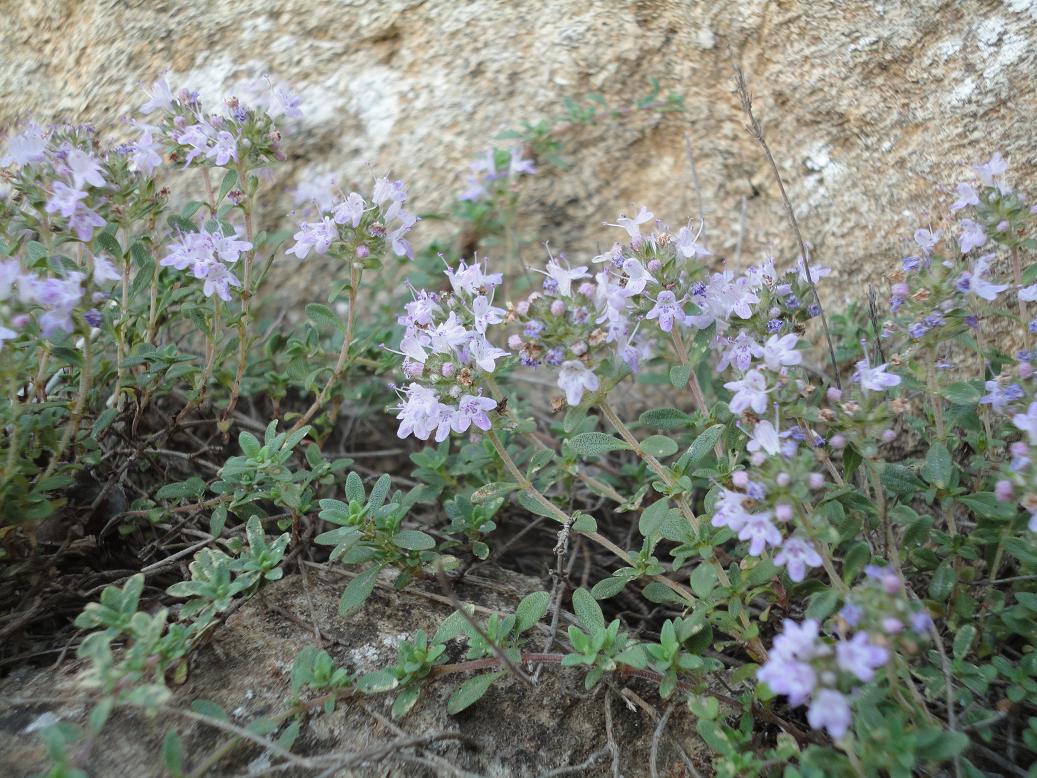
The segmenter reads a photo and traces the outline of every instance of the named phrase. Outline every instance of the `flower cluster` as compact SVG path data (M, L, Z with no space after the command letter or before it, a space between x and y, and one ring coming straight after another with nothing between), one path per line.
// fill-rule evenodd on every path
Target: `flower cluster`
M419 218L404 208L408 196L402 181L391 181L384 177L376 180L370 204L358 192L353 192L321 209L319 220L304 222L294 236L295 244L285 251L301 260L313 253L319 255L327 254L335 246L346 256L362 261L388 247L397 257L413 258L413 250L406 236Z
M489 148L476 160L471 163L467 180L467 187L458 198L463 201L475 201L487 197L495 187L512 185L521 175L532 175L538 172L532 161L524 156L524 148L518 145L506 150Z
M195 278L203 280L203 292L207 298L216 295L224 301L230 301L230 287L240 288L241 283L226 266L235 264L243 252L253 249L249 241L239 239L239 234L224 225L217 224L211 232L204 227L196 232L181 232L178 238L168 245L168 252L160 262L161 266L174 268L181 271L189 269Z
M1028 207L1019 193L1013 191L1002 179L1009 165L997 152L990 160L973 168L980 183L979 188L971 182L960 183L957 188L957 198L950 206L951 215L961 215L957 223L944 229L918 228L913 235L913 253L902 260L902 268L891 274L890 308L895 318L885 326L884 336L888 338L896 329L901 329L917 344L931 346L979 325L979 311L983 305L997 301L1004 292L1014 288L1016 296L1023 302L1037 301L1037 283L1026 286L1016 267L1016 283L1008 283L993 278L999 258L998 247L1016 250L1024 243L1025 224L1035 212L1037 205Z
M491 344L487 332L504 321L506 311L493 305L494 292L502 280L502 273L487 273L486 264L475 261L469 265L462 260L457 267L445 270L452 292L442 293L413 290L413 298L397 321L406 328L398 350L403 357L403 373L412 382L398 390L401 398L396 419L400 421L398 436L404 438L413 435L422 441L433 437L441 443L451 432L466 433L472 427L485 431L492 427L488 412L497 407L497 401L484 395L485 378L496 371L498 361L509 353Z
M812 728L826 730L834 739L841 739L852 726L852 713L849 694L853 687L873 680L877 670L886 664L890 655L889 650L863 631L856 632L852 638L839 637L834 643L821 637L819 622L811 618L800 623L786 618L781 634L775 638L766 663L757 671L757 677L768 685L773 692L786 696L794 708L808 703L807 720Z

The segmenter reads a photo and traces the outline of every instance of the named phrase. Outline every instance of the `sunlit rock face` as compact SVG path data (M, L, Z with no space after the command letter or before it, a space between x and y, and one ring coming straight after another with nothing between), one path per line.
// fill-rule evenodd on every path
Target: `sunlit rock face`
M718 259L735 262L743 202L745 231L737 261L743 264L768 252L793 260L793 244L767 164L745 133L732 87L732 64L742 65L756 94L756 105L817 261L839 270L835 282L846 296L859 296L869 283L884 291L883 273L906 249L902 242L919 224L936 227L946 220L948 197L933 186L952 187L975 163L1000 149L1023 187L1037 171L1033 116L1037 107L1037 4L1032 0L978 3L926 0L902 2L621 2L395 0L328 2L293 0L127 4L113 0L41 1L12 5L0 27L0 126L25 118L93 121L104 131L127 133L119 120L144 99L140 86L168 69L172 85L196 88L210 100L253 92L265 80L291 83L301 95L305 117L289 136L289 162L273 181L286 195L267 207L267 219L292 207L291 191L319 177L332 177L346 188L366 186L375 172L389 171L408 182L417 211L444 212L463 187L467 164L502 131L526 120L566 116L562 98L600 92L611 106L623 109L650 92L649 78L684 96L684 113L637 111L563 132L568 170L549 169L525 183L524 260L539 261L544 241L574 257L605 247L613 236L600 223L643 203L673 227L699 215L689 159L696 164L709 244ZM301 293L313 281L292 269ZM425 236L438 234L434 222L424 222Z

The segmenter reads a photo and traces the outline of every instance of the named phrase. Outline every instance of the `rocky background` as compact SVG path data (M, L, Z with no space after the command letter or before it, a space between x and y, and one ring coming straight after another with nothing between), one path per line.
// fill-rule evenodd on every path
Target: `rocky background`
M654 0L426 0L207 0L198 2L90 0L0 1L0 128L25 118L93 121L103 130L120 131L120 119L143 100L139 86L169 68L171 85L195 87L213 101L265 76L292 84L302 96L305 118L290 142L289 170L277 183L290 190L309 177L332 174L345 186L386 170L408 181L416 210L442 212L462 189L467 165L502 130L529 119L563 115L562 99L599 91L615 107L629 104L649 92L648 79L684 96L684 114L643 112L578 128L566 138L569 171L549 173L529 182L526 261L538 261L544 239L575 258L611 240L601 222L643 203L673 225L698 214L688 148L697 166L710 244L718 254L733 256L744 199L746 226L742 263L768 250L794 256L773 181L758 150L746 136L732 87L732 64L742 65L756 94L756 105L818 261L840 270L840 288L850 297L880 279L916 225L941 222L946 202L933 183L949 188L975 163L1002 150L1023 189L1037 171L1034 116L1037 105L1037 0L905 0L882 2L732 0L726 3Z

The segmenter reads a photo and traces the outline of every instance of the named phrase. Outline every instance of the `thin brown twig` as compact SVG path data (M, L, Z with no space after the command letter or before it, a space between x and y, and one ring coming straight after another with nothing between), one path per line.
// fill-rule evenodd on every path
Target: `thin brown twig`
M829 351L833 372L833 379L837 387L841 389L841 381L833 342L827 320L809 263L809 254L791 203L787 193L774 157L766 141L762 127L752 111L752 98L741 67L735 66L736 92L740 100L742 109L748 117L747 132L762 148L777 182L784 207L799 246L807 279L812 291L815 303L818 307Z

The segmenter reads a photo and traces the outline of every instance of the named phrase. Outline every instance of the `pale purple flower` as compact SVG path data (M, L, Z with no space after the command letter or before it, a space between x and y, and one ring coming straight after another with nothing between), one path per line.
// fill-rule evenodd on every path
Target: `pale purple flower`
M151 176L155 169L162 164L161 145L154 140L153 135L154 128L144 125L141 129L141 136L133 146L130 155L130 169Z
M82 189L85 183L95 187L103 187L105 182L101 172L101 162L91 154L79 149L73 148L68 151L65 160L73 176L74 188Z
M186 156L185 165L189 165L194 159L208 153L210 140L216 131L206 122L190 125L178 131L174 131L172 135L173 140L180 145L189 146L190 150Z
M724 387L733 392L733 396L729 403L729 407L732 413L739 414L750 408L758 414L762 414L766 411L768 402L767 397L768 390L765 376L758 370L754 369L749 371L739 380L725 383Z
M864 683L868 682L874 677L876 669L883 666L888 661L889 653L886 648L870 643L867 633L857 632L851 640L843 640L837 643L835 648L837 665L844 671L851 673Z
M974 170L982 182L986 186L994 186L999 184L995 179L1004 174L1008 170L1008 165L1000 152L995 152L990 159L985 163L975 166Z
M977 258L969 278L968 292L976 295L987 301L994 301L1000 293L1010 288L1010 284L993 284L986 277L990 266L995 256L994 254L987 254Z
M335 207L333 215L334 221L338 224L348 224L354 228L358 227L364 212L366 204L362 196L355 192L351 192L345 199Z
M523 158L523 146L514 146L510 152L510 156L508 176L513 179L523 174L532 175L537 172L532 160Z
M238 161L237 144L237 139L229 132L224 130L218 132L215 137L213 145L206 151L206 157L214 162L217 166L222 167L227 165L230 160Z
M580 266L573 268L568 268L564 267L552 258L546 265L546 271L539 271L557 283L557 290L558 294L564 297L570 297L572 294L571 288L572 282L589 276L588 270L586 266Z
M632 294L639 294L643 292L648 282L656 283L656 279L647 271L640 261L634 258L626 258L623 263L623 270L627 277L626 287Z
M93 258L93 278L95 282L111 282L120 281L122 277L121 273L108 258L102 255L95 255Z
M750 517L749 513L745 510L743 503L745 499L745 494L721 487L720 493L717 498L714 507L714 514L711 520L711 524L716 527L728 527L734 532L739 532Z
M980 404L989 404L996 413L1003 413L1009 404L1023 398L1024 392L1018 384L1004 386L996 380L987 380L984 385L988 393L979 400Z
M776 455L780 450L780 439L778 431L770 421L762 420L755 425L750 439L747 444L747 449L750 453L761 452L767 455Z
M278 103L271 115L279 115L283 114L289 118L303 118L303 113L300 107L301 99L297 93L285 85L274 90Z
M476 334L470 340L467 347L468 353L473 362L484 372L494 373L496 360L509 355L509 353L491 344L486 338Z
M788 696L790 706L798 706L805 703L817 685L817 676L810 664L787 657L772 654L768 660L757 672L757 678L768 685L774 693Z
M204 277L203 292L206 297L216 296L225 301L231 301L230 287L241 287L241 283L229 270L224 264L216 262L210 262Z
M790 579L795 582L801 582L805 577L807 568L815 568L822 564L821 557L810 542L796 537L792 537L785 540L780 551L774 557L774 563L779 566L785 566Z
M447 318L429 331L430 346L433 353L448 355L453 353L454 349L466 343L469 339L469 334L455 313L451 311Z
M782 537L780 532L771 521L771 514L768 510L757 514L750 514L738 534L738 539L750 541L748 552L751 556L760 556L767 546L776 546L781 543Z
M164 110L170 107L173 102L173 95L169 86L163 76L154 82L149 93L149 98L140 108L141 113L147 115L158 110Z
M402 439L412 435L421 440L427 440L434 430L440 426L440 411L441 403L433 390L417 383L411 383L403 392L403 402L396 408L399 412L396 417L401 423L397 433L398 437Z
M12 339L16 338L18 334L17 332L1 325L0 326L0 348L2 348L4 342Z
M221 227L219 232L211 233L209 238L212 245L212 249L220 260L232 264L236 263L242 253L252 249L252 243L245 240L239 240L239 233L235 232L230 235L224 235Z
M485 333L487 327L502 322L505 313L504 309L492 306L488 298L484 295L480 295L473 300L474 329L481 334Z
M73 230L81 241L88 242L92 239L95 228L101 228L106 224L105 220L94 211L86 207L81 202L69 219L69 225Z
M867 359L856 362L857 372L856 377L860 384L863 392L872 391L884 391L901 383L901 376L885 372L887 365L883 364L876 367L871 367Z
M796 268L798 280L802 283L808 283L812 281L815 284L824 278L830 276L833 272L831 268L818 265L816 263L811 266L809 276L802 255L797 260Z
M451 284L453 291L458 294L463 292L472 295L481 294L502 283L502 273L495 273L489 274L485 272L485 266L475 262L469 266L464 260L460 260L456 270L448 267L445 272Z
M32 121L21 132L10 137L7 142L5 157L0 158L0 166L7 166L11 164L24 165L42 161L45 157L47 142L42 130L36 123Z
M930 255L938 242L942 234L942 230L938 230L934 232L930 229L920 228L914 232L914 241L921 249L926 256Z
M825 729L833 739L843 738L852 723L852 712L847 698L841 693L832 689L821 689L814 697L808 709L807 718L808 722L813 729Z
M640 225L650 222L654 217L653 213L647 210L645 206L642 205L636 217L631 218L621 215L615 224L606 223L607 226L615 226L626 230L631 241L641 240Z
M428 336L423 334L409 330L401 340L400 347L400 352L408 359L415 363L423 365L427 358L427 354L425 348L428 344Z
M685 226L680 229L675 237L675 244L678 252L685 258L697 258L711 256L713 253L708 250L698 242L698 238L701 233L701 229L697 232L693 232L689 227Z
M1021 413L1014 415L1012 421L1014 426L1021 431L1026 433L1028 440L1031 445L1037 445L1037 401L1030 404L1025 414Z
M962 219L960 223L962 230L959 237L959 241L961 253L965 254L986 244L987 240L987 236L982 226L978 223L970 219Z
M71 187L57 180L53 185L53 190L45 205L46 212L52 214L57 213L66 218L70 218L74 215L82 200L87 196L86 192L78 188Z
M950 211L953 213L963 209L969 206L974 206L979 204L979 197L974 187L968 183L959 183L957 186L957 199L950 205Z
M1032 302L1037 301L1037 284L1034 284L1020 289L1018 293L1018 298L1023 301Z
M311 250L320 255L325 254L338 235L336 227L332 219L326 216L319 222L307 222L300 225L300 230L294 234L295 244L286 250L286 254L293 254L300 259L305 258Z
M571 406L578 406L585 391L595 392L599 387L599 379L584 363L578 360L567 360L560 366L557 386L565 392L567 403Z
M764 343L762 357L767 368L773 371L778 371L783 366L792 366L801 364L802 354L796 347L799 338L794 334L788 334L780 337L774 334Z
M82 297L82 283L84 276L81 272L72 272L65 278L32 279L29 285L29 297L48 310L37 319L45 338L51 338L59 332L69 333L73 331L72 314Z
M411 244L406 240L404 236L410 229L413 223L400 225L389 234L388 238L391 249L396 257L413 259L413 250Z
M743 373L751 367L753 358L762 356L764 352L758 343L743 329L734 340L726 339L718 339L718 344L726 344L727 348L724 352L715 369L717 373L723 372L729 365L733 365L739 372Z
M681 324L685 318L685 314L672 291L663 289L659 294L652 309L645 315L648 320L657 319L661 330L666 333L671 332L675 321Z
M441 308L433 297L425 289L414 294L414 300L405 305L406 316L398 319L400 324L414 324L425 327L432 323L434 314L441 312Z
M457 409L454 413L451 423L451 428L458 433L465 433L472 424L480 430L487 431L493 426L486 412L495 409L498 402L491 398L467 394L460 398Z

